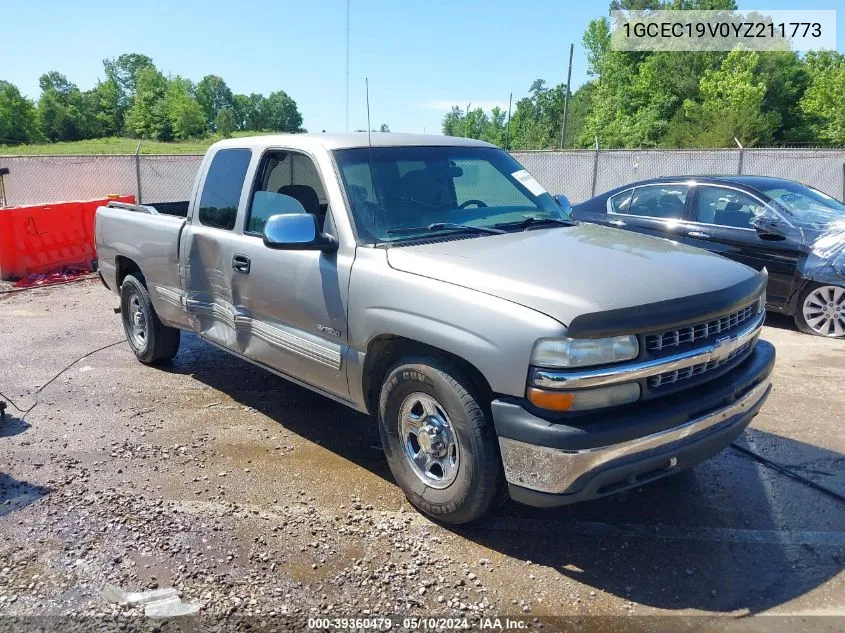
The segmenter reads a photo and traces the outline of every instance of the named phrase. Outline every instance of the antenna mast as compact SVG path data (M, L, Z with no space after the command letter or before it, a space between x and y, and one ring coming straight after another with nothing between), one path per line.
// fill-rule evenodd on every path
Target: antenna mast
M345 131L349 132L349 88L350 66L350 0L347 0L346 5L346 101L345 124Z

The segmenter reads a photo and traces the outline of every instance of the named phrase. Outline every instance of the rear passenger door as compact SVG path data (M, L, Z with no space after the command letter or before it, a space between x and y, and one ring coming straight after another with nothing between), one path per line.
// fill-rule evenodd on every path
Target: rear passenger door
M690 187L685 183L666 183L642 185L619 193L608 199L607 212L607 223L612 226L650 235L682 240L686 203Z
M185 292L185 306L191 321L191 327L206 339L234 351L240 351L236 325L240 301L233 291L233 282L238 274L236 268L241 236L236 229L239 208L245 195L245 182L252 155L250 149L240 148L220 149L211 157L198 193L194 198L182 239L180 256Z
M718 185L699 185L691 205L692 209L687 227L685 242L691 245L709 250L759 270L766 267L769 273L768 298L769 305L782 305L790 295L794 273L799 253L790 243L771 235L761 235L753 228L751 221L765 209L765 202L748 192L735 188Z

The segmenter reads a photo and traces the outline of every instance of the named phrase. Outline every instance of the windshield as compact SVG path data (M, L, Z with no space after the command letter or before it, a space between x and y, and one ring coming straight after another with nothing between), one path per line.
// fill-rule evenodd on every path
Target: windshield
M545 218L570 220L557 203L509 154L497 148L479 147L424 146L420 147L382 147L336 150L335 154L360 238L363 242L377 243L413 239L435 233L470 232L481 235L480 229L506 228L511 224L518 229L530 217L529 224Z
M784 182L775 188L763 190L766 194L774 200L783 208L790 219L801 224L826 226L836 220L845 220L845 205L825 193L798 183Z

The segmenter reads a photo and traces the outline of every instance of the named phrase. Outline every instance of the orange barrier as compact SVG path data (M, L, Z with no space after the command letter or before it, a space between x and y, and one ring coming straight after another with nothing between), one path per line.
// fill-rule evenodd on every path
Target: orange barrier
M56 271L67 265L80 265L87 269L96 258L94 239L94 222L96 209L111 200L135 203L135 196L112 196L102 199L5 208L0 209L0 280L15 277L24 277L29 274Z

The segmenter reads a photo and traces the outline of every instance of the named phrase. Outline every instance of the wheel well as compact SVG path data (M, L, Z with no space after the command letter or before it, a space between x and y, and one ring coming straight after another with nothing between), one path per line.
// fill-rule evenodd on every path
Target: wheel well
M146 288L145 280L142 271L136 262L125 256L117 256L116 261L116 273L117 289L119 290L126 276L130 274L136 275Z
M492 400L493 394L492 390L483 374L473 365L462 358L448 351L406 337L390 335L382 335L373 339L368 346L363 371L363 392L368 410L372 415L376 415L381 387L388 370L402 357L414 355L432 356L449 360L461 368L472 382L482 400L487 404Z

